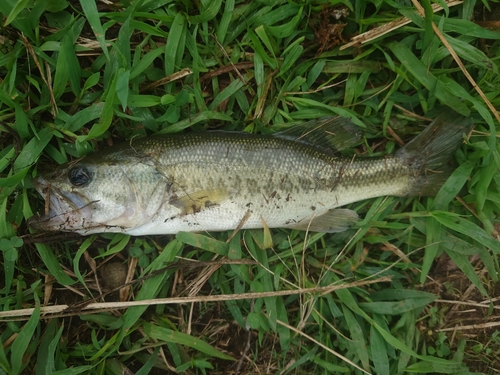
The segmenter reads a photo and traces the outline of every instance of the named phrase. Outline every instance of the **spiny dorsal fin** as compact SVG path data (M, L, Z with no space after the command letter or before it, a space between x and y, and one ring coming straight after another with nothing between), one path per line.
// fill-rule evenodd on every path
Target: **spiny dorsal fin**
M357 213L349 209L333 209L322 215L314 218L311 220L306 220L299 224L289 227L298 230L307 230L315 232L321 232L332 233L341 232L351 228L358 220L358 216Z
M361 134L357 126L352 123L348 118L338 117L327 117L309 121L305 123L293 126L287 129L274 134L274 136L287 139L310 144L327 151L335 153L352 147L361 140Z

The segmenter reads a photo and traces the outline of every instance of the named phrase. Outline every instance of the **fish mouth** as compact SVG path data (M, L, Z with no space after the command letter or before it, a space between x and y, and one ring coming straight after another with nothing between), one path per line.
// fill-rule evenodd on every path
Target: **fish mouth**
M90 222L91 214L91 205L83 200L80 196L70 192L64 192L47 182L43 177L39 176L33 180L33 184L38 193L45 199L45 214L40 216L34 216L29 219L28 223L31 228L38 231L56 230L67 231L81 230L86 222Z

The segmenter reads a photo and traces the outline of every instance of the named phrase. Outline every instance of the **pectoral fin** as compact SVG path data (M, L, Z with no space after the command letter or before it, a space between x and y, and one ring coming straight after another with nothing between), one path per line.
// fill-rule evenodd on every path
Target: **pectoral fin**
M218 205L229 197L227 190L220 189L214 189L212 190L202 190L171 199L169 203L177 207L181 210L181 215L195 214L205 209Z
M315 232L321 232L332 233L341 232L351 228L358 220L358 216L356 212L348 209L334 209L320 216L315 217L308 221L306 220L292 227L294 229L303 230L307 230Z

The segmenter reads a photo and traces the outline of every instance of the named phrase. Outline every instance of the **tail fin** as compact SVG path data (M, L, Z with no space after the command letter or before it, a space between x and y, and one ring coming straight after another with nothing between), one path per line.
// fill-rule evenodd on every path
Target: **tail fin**
M413 171L413 181L408 192L407 196L435 196L452 172L453 168L450 162L454 152L462 143L464 133L468 133L472 129L473 121L451 110L441 114L416 137L396 153L396 157L403 158Z

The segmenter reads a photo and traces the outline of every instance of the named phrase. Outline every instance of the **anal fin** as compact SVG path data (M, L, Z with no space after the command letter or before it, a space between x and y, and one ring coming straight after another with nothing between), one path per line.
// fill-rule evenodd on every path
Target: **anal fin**
M315 232L335 233L344 231L351 228L358 220L358 216L357 213L349 209L333 209L322 215L315 217L308 221L304 221L297 225L292 226L291 228L301 230L307 230Z

